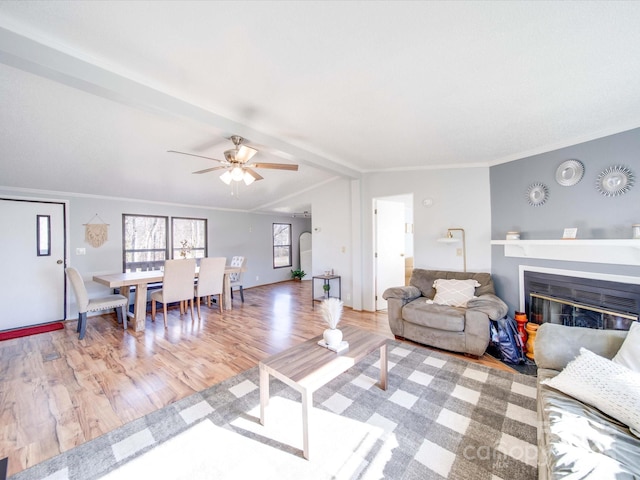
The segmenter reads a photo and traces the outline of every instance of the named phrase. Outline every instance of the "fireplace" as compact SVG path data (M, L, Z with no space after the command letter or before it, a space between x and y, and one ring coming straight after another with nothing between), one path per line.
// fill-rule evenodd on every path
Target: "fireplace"
M524 270L522 280L524 307L530 321L540 324L548 322L566 325L602 329L628 330L633 321L637 321L640 313L640 284L576 276L580 272L571 272L572 275Z

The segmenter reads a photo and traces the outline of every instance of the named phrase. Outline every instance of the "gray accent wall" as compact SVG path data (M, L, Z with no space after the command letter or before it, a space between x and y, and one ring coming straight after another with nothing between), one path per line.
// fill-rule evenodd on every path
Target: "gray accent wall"
M504 241L507 231L521 231L521 240L538 239L558 239L562 237L564 228L578 227L577 239L628 239L632 237L632 224L640 223L640 128L499 165L490 168L491 213L492 218L491 239ZM504 247L493 245L492 250L492 273L498 295L506 301L512 314L520 304L518 278L519 265L528 265L578 271L634 276L640 276L640 267L635 266L508 257L504 257ZM631 169L637 181L630 191L620 196L606 197L596 189L597 178L604 169L615 165L621 165ZM578 159L585 165L585 175L578 184L568 187L559 185L555 179L557 167L567 159ZM541 182L549 188L549 199L541 206L530 206L526 197L527 188L534 182Z

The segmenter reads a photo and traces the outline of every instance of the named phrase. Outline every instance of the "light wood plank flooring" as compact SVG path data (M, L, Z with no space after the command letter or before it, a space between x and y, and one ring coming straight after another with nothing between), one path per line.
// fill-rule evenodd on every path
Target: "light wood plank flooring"
M19 471L119 427L124 424L257 365L260 360L319 334L325 329L318 307L312 311L310 283L290 281L246 290L244 305L236 295L233 310L220 315L216 307L202 309L202 320L191 321L189 314L180 316L178 308L170 309L169 328L165 330L161 313L154 324L148 314L145 332L121 331L114 313L90 318L85 339L79 342L75 321L68 321L63 330L0 342L1 376L0 399L0 457L9 457L9 476ZM351 324L392 338L385 313L358 312L345 308L342 324ZM476 361L458 354L460 358L509 371L513 370L487 355Z

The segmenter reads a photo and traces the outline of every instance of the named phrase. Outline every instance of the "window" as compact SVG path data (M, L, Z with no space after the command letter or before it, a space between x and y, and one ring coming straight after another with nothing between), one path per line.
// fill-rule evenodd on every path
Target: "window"
M288 267L292 267L291 248L291 224L273 223L273 264L274 268Z
M203 258L207 256L207 220L196 218L186 218L172 217L172 258Z
M51 256L51 219L50 215L37 215L37 256Z
M160 269L168 255L168 218L161 216L151 216L123 214L123 272L155 270Z

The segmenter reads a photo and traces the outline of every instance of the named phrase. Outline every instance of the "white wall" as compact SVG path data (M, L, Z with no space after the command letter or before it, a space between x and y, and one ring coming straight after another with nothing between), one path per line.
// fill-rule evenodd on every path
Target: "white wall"
M309 272L309 278L314 275L321 275L326 270L333 269L335 274L341 276L342 298L346 306L360 309L359 305L354 305L354 291L360 291L353 274L354 271L359 271L357 265L360 253L360 244L359 229L352 226L355 217L359 217L358 207L359 193L353 194L354 184L356 189L359 182L336 177L335 178L299 195L291 197L281 203L283 209L289 203L302 203L311 205L312 223L310 230L313 238L312 263L313 272ZM322 282L315 281L316 291L315 296L320 296L322 292L321 287Z
M334 274L341 276L342 298L346 306L352 306L352 286L353 282L352 265L353 249L351 221L351 203L350 180L336 179L333 181L325 184L309 193L312 206L312 221L313 251L312 255L313 275L320 275L326 270L334 269ZM322 282L316 281L316 289L315 296L320 296L322 292L320 286Z
M229 257L243 253L248 259L248 269L243 280L247 287L290 279L290 269L272 269L271 226L274 221L293 224L293 255L294 269L298 266L298 241L301 231L311 231L313 236L313 276L331 268L342 277L342 296L346 305L358 310L374 310L373 213L373 198L400 195L413 195L414 244L413 249L415 266L420 268L462 270L462 258L456 256L456 246L438 243L436 238L443 237L449 227L465 228L467 241L467 271L491 271L490 231L491 227L489 168L470 168L397 172L366 173L361 181L336 178L298 196L311 204L312 219L272 216L195 207L86 196L26 193L22 196L69 199L70 265L77 267L87 279L97 273L120 271L122 259L121 234L122 213L130 213L201 217L209 220L209 254ZM95 250L84 242L84 225L97 213L110 226L108 243ZM87 256L75 256L75 247L86 247ZM17 192L0 188L0 193L15 196ZM434 202L430 207L423 206L423 200L429 198ZM103 288L94 284L93 290Z
M313 256L314 274L322 273L323 269L333 267L343 278L343 301L355 309L374 310L374 270L373 247L374 230L372 206L374 198L413 194L413 217L414 227L413 250L415 266L421 268L455 270L463 270L462 258L456 256L456 249L462 246L437 243L437 239L446 234L447 228L459 227L465 229L467 244L467 270L489 272L491 268L491 254L490 237L491 225L489 168L470 168L396 172L367 173L361 180L336 179L304 194L312 204L312 226L314 230ZM422 206L425 198L433 199L432 207Z
M388 172L367 174L363 180L362 199L363 240L362 245L362 267L363 283L362 300L363 310L374 310L373 283L374 262L373 257L373 199L378 197L407 194L413 194L414 248L414 263L417 268L452 270L463 271L462 257L456 257L456 246L438 243L437 238L444 236L448 228L465 228L467 243L467 271L490 271L491 262L490 232L491 228L489 168L470 168L415 171L407 172ZM424 199L431 199L434 203L428 208L422 204Z
M272 265L272 222L292 223L293 258L293 269L298 267L298 243L300 233L311 230L310 219L265 215L168 204L164 204L112 198L53 194L32 191L24 192L0 188L0 195L36 199L69 200L67 264L76 267L86 280L89 293L106 292L107 288L90 281L93 275L122 271L122 213L208 218L208 256L226 256L229 262L233 255L243 255L247 257L247 270L243 275L243 284L245 288L282 281L290 279L290 267L274 269ZM102 247L94 248L84 241L84 224L90 221L96 214L109 226L109 239ZM86 248L86 255L76 255L76 248ZM6 227L0 235L10 235L12 230ZM73 318L76 314L73 304L68 318ZM71 304L75 299L71 295Z

